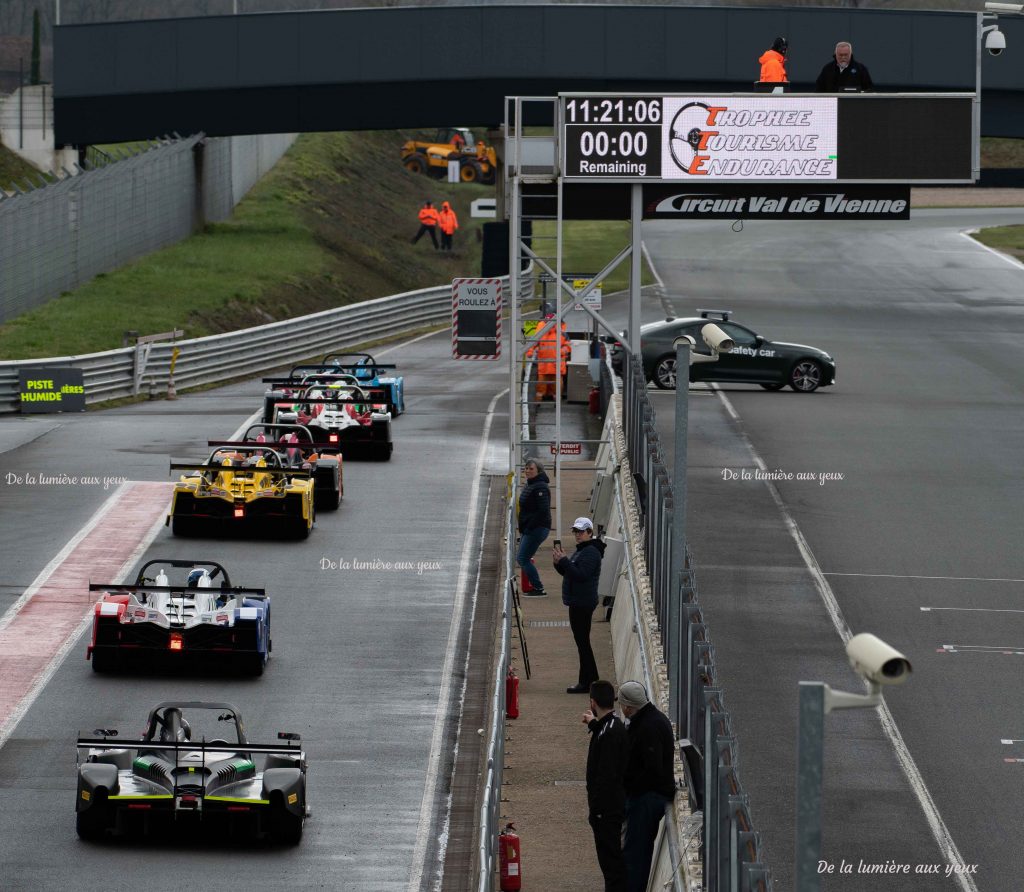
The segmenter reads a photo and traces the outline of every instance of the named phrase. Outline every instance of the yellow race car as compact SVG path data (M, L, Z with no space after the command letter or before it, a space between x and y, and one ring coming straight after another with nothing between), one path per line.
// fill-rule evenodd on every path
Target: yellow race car
M235 445L214 450L203 464L171 463L170 469L186 471L176 484L167 521L174 535L184 536L231 532L246 534L261 532L303 539L308 537L315 521L314 482L309 470L283 466L279 452L266 446Z

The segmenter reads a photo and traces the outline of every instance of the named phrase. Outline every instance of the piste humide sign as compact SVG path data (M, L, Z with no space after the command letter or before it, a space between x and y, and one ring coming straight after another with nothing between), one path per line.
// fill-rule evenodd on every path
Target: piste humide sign
M875 220L907 220L910 215L910 187L900 184L835 186L725 184L698 188L649 184L644 186L644 219L718 219L827 220L844 219Z

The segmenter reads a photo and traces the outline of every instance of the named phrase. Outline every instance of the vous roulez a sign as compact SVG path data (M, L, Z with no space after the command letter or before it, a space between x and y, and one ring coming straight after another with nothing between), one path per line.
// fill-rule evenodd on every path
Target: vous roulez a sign
M19 405L22 413L54 413L72 411L83 411L85 407L84 373L80 368L24 368L19 370Z

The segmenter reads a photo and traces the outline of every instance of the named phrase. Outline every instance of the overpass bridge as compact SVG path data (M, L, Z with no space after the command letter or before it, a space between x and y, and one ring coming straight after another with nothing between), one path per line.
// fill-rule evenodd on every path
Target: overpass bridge
M54 29L55 133L57 145L81 145L149 138L173 132L222 136L257 133L413 128L454 122L496 125L504 119L504 96L549 95L570 91L730 93L749 90L758 73L757 58L779 33L790 39L789 76L796 90L809 90L838 39L850 40L881 91L974 91L980 69L983 87L982 134L1024 137L1024 20L1001 18L1009 49L997 58L979 50L976 13L812 8L538 5L473 6L327 10L61 26Z

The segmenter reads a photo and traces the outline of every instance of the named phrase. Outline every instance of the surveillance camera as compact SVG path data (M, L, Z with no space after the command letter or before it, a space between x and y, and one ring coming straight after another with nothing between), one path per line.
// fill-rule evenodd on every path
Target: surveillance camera
M998 56L1006 49L1006 40L1003 32L996 28L988 33L985 38L985 47L991 56Z
M696 341L691 335L681 335L674 338L673 343L674 348L688 344L692 350L696 345Z
M912 670L911 664L905 656L872 634L862 633L852 637L845 648L851 665L855 671L868 681L877 684L899 684L904 682Z
M703 326L701 332L703 340L714 353L726 353L731 351L734 346L734 341L719 327L712 323Z
M999 12L1020 14L1024 9L1024 4L1007 3L999 2L985 2L985 10L993 12Z

